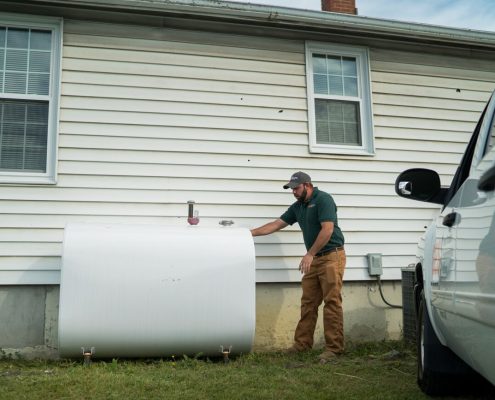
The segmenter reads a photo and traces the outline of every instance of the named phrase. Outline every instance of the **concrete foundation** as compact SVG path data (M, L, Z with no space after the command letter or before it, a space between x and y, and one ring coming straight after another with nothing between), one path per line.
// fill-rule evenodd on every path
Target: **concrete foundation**
M390 339L400 339L402 335L402 309L388 307L382 300L376 283L364 282L345 282L343 290L344 324L344 330L346 341L372 341ZM257 312L254 351L268 351L282 349L292 346L293 341L293 334L300 315L300 301L301 293L300 284L257 284L257 301L256 308ZM401 282L386 282L382 284L385 299L390 303L401 305ZM322 305L315 333L315 348L324 347L322 315Z
M51 286L0 286L0 357L7 357L31 359L36 358L57 359L59 286ZM345 335L347 341L369 341L389 339L399 339L402 335L402 310L389 308L381 299L377 284L372 282L345 282L343 292ZM294 330L298 320L301 291L300 284L277 283L273 284L258 283L256 295L256 333L253 351L274 351L289 347L292 343ZM401 304L401 282L383 282L383 288L386 299L393 304ZM323 347L322 321L319 319L315 335L315 347Z
M0 286L0 357L24 358L28 359L39 358L47 358L51 359L58 358L57 344L58 332L58 312L59 286L52 285L50 286Z

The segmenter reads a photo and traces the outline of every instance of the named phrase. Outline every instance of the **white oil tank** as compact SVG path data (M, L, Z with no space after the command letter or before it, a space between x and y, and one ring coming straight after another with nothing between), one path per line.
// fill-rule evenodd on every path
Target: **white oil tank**
M77 224L66 225L63 248L59 309L59 352L62 357L80 357L83 349L94 349L94 357L161 357L186 354L220 355L220 348L231 349L232 354L250 352L253 343L255 326L255 256L253 240L249 230L244 228L220 227L106 224Z

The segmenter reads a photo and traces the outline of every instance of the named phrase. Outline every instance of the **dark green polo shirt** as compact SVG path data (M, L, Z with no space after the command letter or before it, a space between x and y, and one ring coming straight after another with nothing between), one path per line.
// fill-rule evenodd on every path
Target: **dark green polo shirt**
M291 205L288 209L280 218L289 225L293 225L297 221L302 231L306 249L309 250L315 241L321 229L321 222L330 221L334 223L334 229L331 237L329 241L319 252L327 251L344 244L344 236L338 225L337 211L337 207L331 195L323 191L319 191L317 187L314 187L312 195L308 202L302 203L297 201Z

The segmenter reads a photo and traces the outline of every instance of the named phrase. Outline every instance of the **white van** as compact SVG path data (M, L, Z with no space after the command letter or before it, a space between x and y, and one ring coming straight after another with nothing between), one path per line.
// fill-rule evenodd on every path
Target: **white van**
M448 188L441 187L438 173L427 169L411 169L400 174L395 183L396 194L406 198L441 204L443 208L440 214L428 228L419 247L416 268L415 301L417 314L418 384L426 394L441 394L451 390L452 383L474 369L495 386L495 92L482 114L451 184Z

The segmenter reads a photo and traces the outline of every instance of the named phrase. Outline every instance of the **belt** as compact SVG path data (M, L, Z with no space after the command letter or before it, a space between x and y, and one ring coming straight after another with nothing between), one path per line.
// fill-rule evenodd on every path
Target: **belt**
M316 258L321 257L326 255L330 254L330 253L335 251L336 252L344 250L344 246L339 246L323 252L318 253L313 257Z

